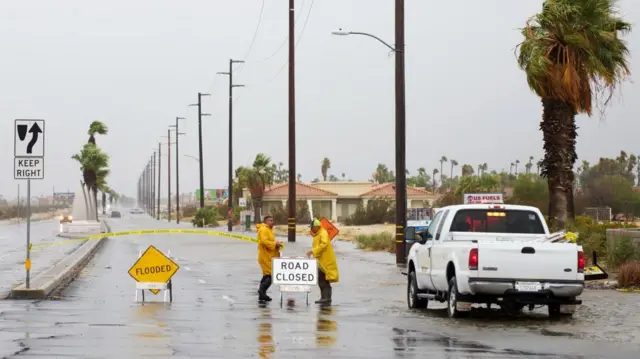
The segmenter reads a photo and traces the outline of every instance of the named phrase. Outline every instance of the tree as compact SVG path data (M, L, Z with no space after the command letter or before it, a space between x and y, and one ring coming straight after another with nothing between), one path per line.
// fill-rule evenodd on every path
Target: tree
M448 160L446 156L442 156L440 160L439 159L440 165L440 186L442 186L444 182L443 181L443 177L444 173L443 172L443 164L444 162L448 162Z
M335 175L331 174L328 179L331 182L336 182L340 180L335 176Z
M478 165L478 176L481 176L485 174L488 168L488 164L486 163L482 163L484 164Z
M108 133L108 127L103 123L99 121L93 121L90 125L89 127L88 134L90 136L88 142L95 145L96 144L95 137L96 134L105 135Z
M452 159L450 162L451 166L450 177L451 179L455 178L453 176L453 171L454 167L458 166L459 163L455 160Z
M73 155L71 158L77 161L80 165L83 177L83 184L87 187L87 192L93 194L94 204L97 204L97 196L99 175L103 175L104 171L108 169L109 160L109 156L105 153L93 143L86 143L80 153ZM91 217L95 216L98 221L97 211L92 204L90 213L88 206L87 207L87 214Z
M471 176L474 174L474 170L472 166L469 164L464 164L462 167L462 176Z
M273 168L271 165L271 158L263 153L259 153L254 160L252 168L246 169L244 173L251 196L254 209L254 223L261 223L261 218L262 200L266 186L273 184L274 172Z
M331 167L331 161L329 160L330 159L326 157L322 160L321 169L321 173L324 181L327 181L328 171Z
M108 168L102 168L97 171L97 183L96 188L101 192L102 212L103 215L106 214L106 210L107 194L112 191L107 184L106 179L110 172Z
M626 44L618 35L631 31L631 25L623 20L617 13L614 0L548 0L543 3L542 11L530 19L522 30L523 40L518 46L518 65L525 72L530 89L541 98L543 109L541 125L545 152L541 165L541 175L547 178L549 194L549 219L552 225L563 229L573 215L573 185L574 179L573 166L577 159L575 147L577 135L575 117L579 112L592 116L593 99L603 98L605 107L610 101L614 91L630 74L628 62L629 51Z
M389 170L387 166L385 164L379 163L376 168L375 172L373 173L372 177L374 181L375 182L379 184L393 182L395 181L395 176L393 172Z
M433 180L433 190L435 193L436 189L436 176L439 172L440 171L436 168L434 168L432 172ZM442 180L442 177L441 178Z
M517 160L515 162L515 174L517 177L518 173L518 166L520 162L521 161Z

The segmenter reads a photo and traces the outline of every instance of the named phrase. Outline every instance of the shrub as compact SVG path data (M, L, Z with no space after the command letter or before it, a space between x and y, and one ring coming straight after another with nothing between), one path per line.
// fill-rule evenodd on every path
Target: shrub
M359 204L355 212L350 216L345 219L345 225L366 225L386 223L391 223L395 221L395 206L391 201L387 200L373 199L368 202L366 210L363 205Z
M309 214L309 208L306 201L298 201L296 204L296 223L301 224L306 224L312 222ZM280 205L271 211L270 215L273 216L274 222L277 225L284 225L288 224L288 216L289 218L288 209L288 203L287 206Z
M640 261L634 261L621 265L619 269L618 280L619 286L627 288L630 287L640 288Z
M609 268L616 268L627 263L634 261L640 261L640 246L633 241L630 237L622 236L616 238L612 247L608 249L607 264Z
M218 226L217 217L217 212L216 208L212 207L206 207L202 208L198 208L192 221L193 225L199 227L207 226L208 227L212 226L213 227Z
M579 242L583 247L587 260L591 260L594 250L599 258L607 258L607 268L615 268L625 260L624 249L619 250L617 254L609 254L613 250L607 246L606 235L607 229L624 228L637 228L637 225L630 223L620 223L614 222L598 223L592 218L584 216L577 216L574 223L570 224L567 229L571 231L579 234Z
M394 253L395 251L395 241L394 237L391 233L387 232L379 232L381 233L369 234L359 234L356 238L357 247L361 249L376 251L388 251Z

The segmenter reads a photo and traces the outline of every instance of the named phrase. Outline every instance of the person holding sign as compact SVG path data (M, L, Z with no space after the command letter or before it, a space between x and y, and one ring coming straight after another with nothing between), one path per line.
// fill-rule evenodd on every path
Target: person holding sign
M322 226L320 220L314 219L311 225L311 233L313 237L312 248L307 254L308 258L312 256L318 260L318 283L321 293L321 298L314 303L319 304L330 304L332 300L332 290L331 283L339 282L339 273L335 256L331 240L327 231Z
M262 302L273 300L266 293L272 283L272 259L280 256L280 250L282 246L282 241L276 241L273 231L274 220L272 216L264 216L264 223L258 224L256 226L257 230L258 250L258 262L261 268L263 276L261 280L258 292L259 296L258 300Z

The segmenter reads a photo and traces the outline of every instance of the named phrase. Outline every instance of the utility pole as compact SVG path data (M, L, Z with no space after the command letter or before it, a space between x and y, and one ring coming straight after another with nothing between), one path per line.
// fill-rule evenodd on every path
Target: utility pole
M211 115L202 113L201 104L201 100L202 96L210 96L210 94L202 93L198 93L198 100L197 104L193 104L188 106L198 106L198 125L199 147L199 167L200 195L200 208L204 208L204 188L203 165L203 151L202 128L202 117Z
M167 154L167 164L168 172L167 179L168 201L168 221L170 224L171 220L171 152L170 148L171 140L171 130L169 127L167 134L167 141L168 139L167 147L168 145Z
M288 203L289 207L288 214L288 242L295 242L296 238L296 171L295 116L295 15L295 0L289 0L289 60L288 64L289 70L289 96L288 100L289 104L289 114L288 118L289 122L289 164Z
M159 141L158 146L158 153L157 174L157 182L158 180L157 189L157 220L160 220L161 210L160 212L161 198L161 144Z
M175 131L176 137L175 135L176 153L176 223L179 224L180 222L180 201L179 178L179 136L184 134L179 132L179 120L184 120L185 118L180 117L176 117L176 121L175 125L171 125L171 127L175 127Z
M406 134L405 101L405 35L404 0L395 0L395 78L396 124L395 128L396 136L396 244L396 264L402 264L406 263L406 245L404 235L404 231L407 223L406 214L407 210L406 171Z
M233 139L232 133L233 123L233 87L244 87L244 85L237 85L233 84L233 65L236 63L243 63L245 61L229 59L229 72L220 72L217 74L228 75L229 77L229 105L228 113L229 111L228 156L228 199L227 197L228 205L227 213L228 217L228 231L232 233L233 225L233 185L233 166L232 162L233 156L233 145L232 147Z
M155 211L156 202L155 198L156 192L156 171L157 167L156 162L156 152L155 150L152 158L151 171L150 175L151 177L151 205L150 214L154 219L156 210Z

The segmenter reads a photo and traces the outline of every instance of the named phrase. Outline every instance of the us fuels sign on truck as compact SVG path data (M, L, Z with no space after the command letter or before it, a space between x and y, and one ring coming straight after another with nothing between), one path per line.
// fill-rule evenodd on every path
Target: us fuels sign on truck
M145 252L140 257L128 272L132 278L138 282L149 283L167 283L179 269L179 265L153 246L149 246ZM160 290L156 289L149 289L154 294L158 294Z

